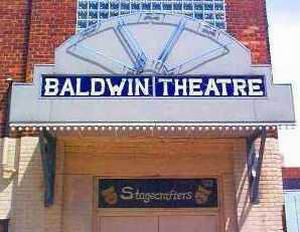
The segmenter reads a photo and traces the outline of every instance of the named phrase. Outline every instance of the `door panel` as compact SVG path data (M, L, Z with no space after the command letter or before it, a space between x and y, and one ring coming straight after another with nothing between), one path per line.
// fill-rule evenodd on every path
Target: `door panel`
M101 217L100 219L98 231L101 232L158 232L158 217Z
M217 232L217 223L216 216L163 216L159 217L159 232Z
M98 232L217 232L217 216L162 216L150 217L146 216L144 217L99 217L99 223Z

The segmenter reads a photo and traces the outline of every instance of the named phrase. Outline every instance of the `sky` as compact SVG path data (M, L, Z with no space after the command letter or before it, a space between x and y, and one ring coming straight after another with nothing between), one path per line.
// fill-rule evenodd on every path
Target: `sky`
M300 68L300 0L267 0L267 4L269 25L270 38L273 72L275 83L292 83L293 87L297 125L295 129L281 130L279 134L279 138L280 150L284 157L284 165L292 167L300 167L300 126L298 122L300 122L300 74L298 71Z

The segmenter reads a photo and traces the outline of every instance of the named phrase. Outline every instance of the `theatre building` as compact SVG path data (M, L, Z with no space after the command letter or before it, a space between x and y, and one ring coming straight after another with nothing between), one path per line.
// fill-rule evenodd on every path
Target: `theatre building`
M0 171L0 231L27 232L49 231L54 232L246 232L283 232L283 218L282 155L279 150L278 129L293 126L295 122L291 84L277 84L273 81L265 4L265 0L150 0L146 1L112 0L5 0L1 6L0 56L1 136Z

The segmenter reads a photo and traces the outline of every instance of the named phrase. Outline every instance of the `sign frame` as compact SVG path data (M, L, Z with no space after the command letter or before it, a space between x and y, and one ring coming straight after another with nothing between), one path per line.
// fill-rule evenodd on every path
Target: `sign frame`
M240 99L247 100L264 99L268 99L268 90L267 77L264 75L255 74L251 75L250 74L244 75L243 74L239 75L233 74L235 75L211 75L213 74L206 75L202 74L198 75L142 75L119 75L85 74L41 74L39 80L39 99L42 100L77 100L75 99L84 100L146 100L165 99L180 100L184 99L189 100L203 100L207 99L214 100L229 100ZM150 86L149 89L153 92L148 96L138 96L134 95L130 96L80 96L44 96L44 90L43 86L45 78L82 78L107 78L109 79L116 78L140 79L147 78L151 79L151 83L155 83L154 86ZM205 95L204 93L200 96L193 96L185 95L181 94L181 96L165 96L161 93L157 96L157 92L156 88L157 84L155 80L159 79L164 78L177 80L178 79L203 79L207 81L214 79L218 80L225 79L229 79L233 80L238 79L243 79L248 80L255 79L259 79L262 81L261 85L263 94L260 96L250 96L249 94L240 96L224 96L223 94L219 95ZM229 89L232 93L235 89ZM249 91L248 87L247 85L246 90ZM219 82L219 88L221 85ZM220 93L222 90L219 89Z
M221 208L221 191L222 187L220 184L219 178L215 177L202 177L191 177L163 177L159 178L151 177L143 177L139 178L139 177L134 178L124 177L99 177L95 178L95 206L97 210L133 210L137 209L150 210L165 210L170 211L168 210L174 211L186 209L201 210L217 210ZM101 200L103 201L100 196L100 183L104 181L108 181L112 182L117 181L141 182L146 181L150 181L164 182L168 181L172 182L195 181L195 183L201 181L211 181L215 184L215 188L213 194L215 198L213 203L211 202L206 205L195 205L197 204L191 205L191 204L187 206L182 204L178 206L159 206L155 205L149 206L144 207L140 205L122 206L121 207L117 206L101 206ZM196 197L193 196L192 201L196 201Z

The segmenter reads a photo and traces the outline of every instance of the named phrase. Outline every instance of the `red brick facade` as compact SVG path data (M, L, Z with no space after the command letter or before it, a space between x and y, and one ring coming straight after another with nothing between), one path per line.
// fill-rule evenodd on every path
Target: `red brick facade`
M253 63L260 64L268 64L271 62L269 45L268 34L268 28L266 8L266 4L265 0L226 0L227 27L227 31L240 41L246 46L251 49L252 55L252 59Z
M2 135L3 133L4 125L6 113L7 103L6 99L7 97L8 84L6 80L8 78L12 78L17 81L21 81L24 80L24 76L27 57L28 35L29 10L29 6L28 1L22 0L14 0L12 1L0 1L0 72L0 130Z
M54 49L57 47L75 33L76 15L76 0L71 0L51 1L47 0L37 1L33 0L32 8L31 21L29 40L28 56L27 65L27 71L26 80L31 80L31 74L34 64L50 64L54 62Z
M283 177L285 179L300 179L300 168L298 167L286 167L282 169Z
M5 80L9 77L16 81L31 81L31 75L34 64L49 64L53 63L54 53L54 49L60 45L65 40L75 33L76 13L76 0L6 0L0 1L0 22L1 26L0 35L0 105L0 136L3 136L4 127L6 118L6 104L8 84ZM262 64L270 63L270 55L265 4L265 0L226 0L227 18L227 24L228 32L252 50L253 63Z

